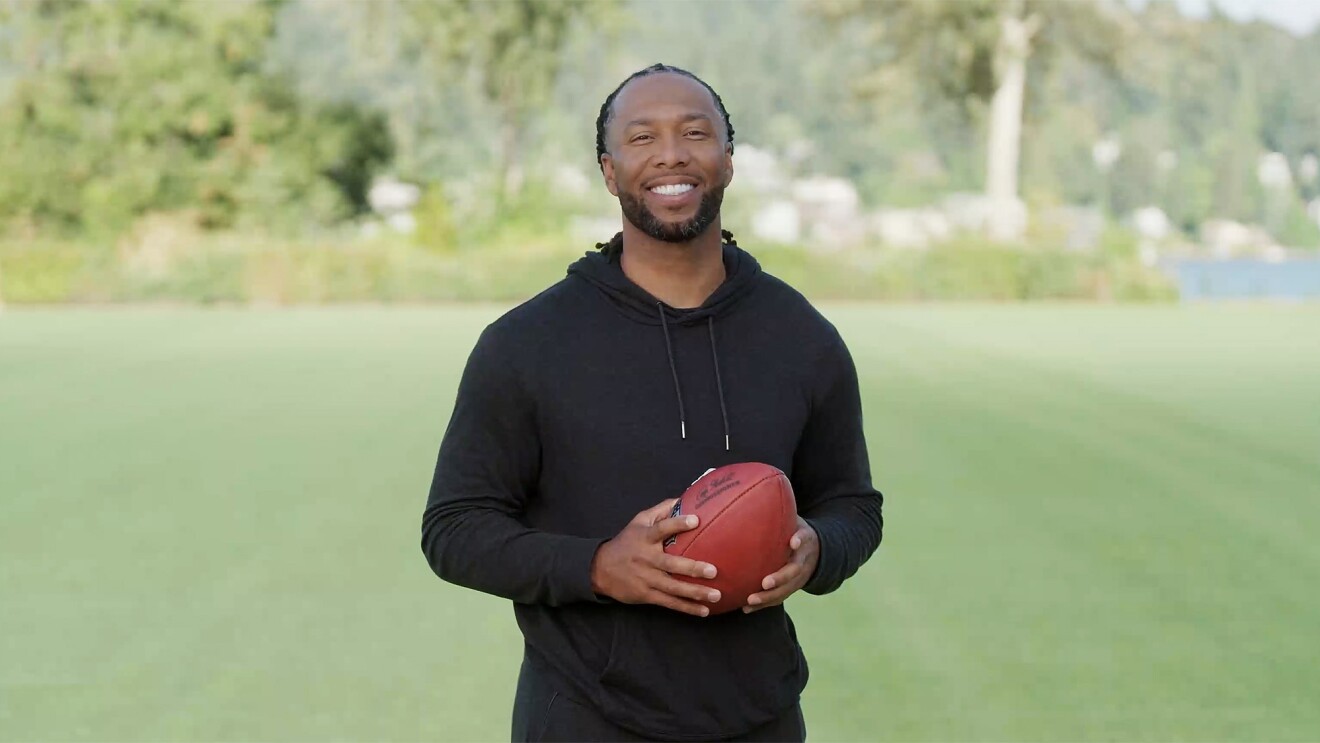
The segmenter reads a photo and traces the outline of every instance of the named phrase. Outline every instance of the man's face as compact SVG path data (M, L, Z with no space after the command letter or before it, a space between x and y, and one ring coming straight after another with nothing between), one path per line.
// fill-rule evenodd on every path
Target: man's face
M731 148L725 140L725 124L710 93L697 81L676 73L658 73L631 81L615 98L612 117L606 131L607 153L601 156L602 169L608 190L618 198L625 218L645 234L666 242L687 242L702 234L718 218L724 191L733 175Z

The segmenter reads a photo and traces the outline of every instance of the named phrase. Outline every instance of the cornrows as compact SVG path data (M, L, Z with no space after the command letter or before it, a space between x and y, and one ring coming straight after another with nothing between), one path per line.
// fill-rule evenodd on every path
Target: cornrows
M657 63L634 73L621 83L605 100L601 107L596 124L596 154L598 167L602 167L600 159L607 151L605 144L605 131L613 115L613 104L618 94L627 84L635 79L661 73L672 73L685 76L699 83L710 92L725 123L727 140L731 152L734 141L734 130L728 113L719 95L704 81L689 71L668 65Z
M719 95L706 82L687 70L673 66L657 63L632 74L611 92L602 105L596 123L597 165L603 168L600 161L602 155L606 153L605 140L605 131L612 118L614 101L619 93L627 84L635 79L659 73L671 73L683 75L700 83L712 96L726 127L726 136L731 152L734 145L734 130L728 113ZM617 255L622 249L622 233L618 232L608 242L595 244L597 248L607 256ZM720 230L724 241L736 246L733 234L727 230Z

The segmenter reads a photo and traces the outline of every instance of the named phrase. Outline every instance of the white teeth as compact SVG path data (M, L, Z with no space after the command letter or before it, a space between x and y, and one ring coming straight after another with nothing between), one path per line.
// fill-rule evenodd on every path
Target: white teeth
M674 184L670 185L663 185L654 187L650 189L653 192L662 195L680 195L691 190L695 187L690 184Z

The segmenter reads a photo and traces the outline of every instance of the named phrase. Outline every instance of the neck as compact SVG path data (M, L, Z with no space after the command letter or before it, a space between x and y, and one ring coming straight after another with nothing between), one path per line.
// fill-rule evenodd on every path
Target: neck
M722 258L722 245L720 221L718 217L708 228L690 242L674 243L657 240L642 232L625 219L623 226L623 248L620 260L623 273L636 284L671 307L682 309L699 307L725 280L726 274Z

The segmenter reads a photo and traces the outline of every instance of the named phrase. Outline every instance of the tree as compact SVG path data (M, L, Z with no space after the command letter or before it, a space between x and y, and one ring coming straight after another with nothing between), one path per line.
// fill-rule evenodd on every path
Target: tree
M377 118L349 106L312 108L304 105L284 80L265 71L265 53L280 3L263 0L243 0L221 3L188 3L139 0L111 3L11 0L0 5L0 69L9 69L9 89L0 101L0 216L1 222L115 234L150 211L193 210L203 227L222 228L246 222L262 225L332 221L362 207L364 174L389 158L390 145Z
M358 5L363 15L359 32L367 38L368 47L393 46L406 57L416 59L418 68L433 76L430 84L443 87L474 77L486 102L494 107L499 121L496 199L504 200L520 188L520 169L529 129L535 118L551 101L564 50L578 24L610 26L617 20L617 0L506 0L498 3L476 0L389 1Z
M923 2L919 0L830 0L819 5L817 12L834 25L858 22L869 24L877 42L887 50L886 67L901 67L919 79L930 82L939 95L962 104L977 102L988 106L985 191L991 206L987 229L992 239L1009 240L1020 237L1021 223L1015 218L1024 105L1028 84L1029 61L1036 56L1047 58L1065 45L1100 64L1112 65L1129 26L1124 8L1104 0L1065 3L1042 0L966 0L962 2Z

